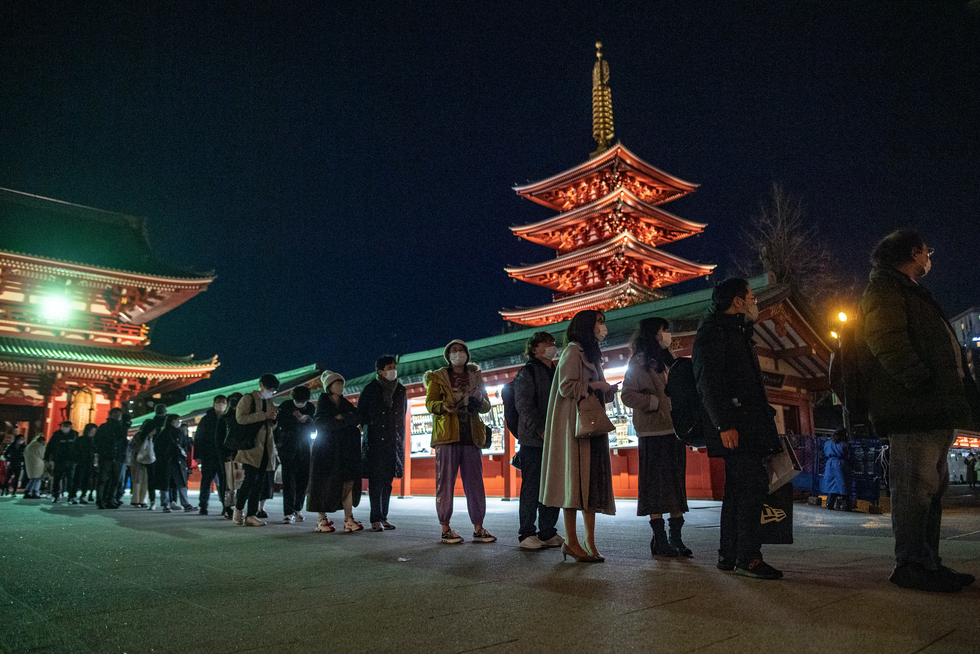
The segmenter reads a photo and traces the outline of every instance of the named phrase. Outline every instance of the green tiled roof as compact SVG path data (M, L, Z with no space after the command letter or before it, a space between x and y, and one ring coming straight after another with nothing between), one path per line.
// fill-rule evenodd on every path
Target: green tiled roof
M258 389L259 378L203 392L188 395L184 401L168 406L168 413L187 417L198 413L202 413L213 406L213 398L218 395L223 395L227 396L237 392L244 394ZM317 364L312 364L304 367L275 374L280 382L280 394L283 394L294 387L320 375L322 368ZM132 427L137 427L154 415L150 412L133 420Z
M34 256L69 263L81 264L105 269L180 279L200 279L213 277L212 273L198 272L178 267L157 259L152 253L147 239L145 219L138 217L91 208L0 188L0 251Z
M97 347L64 343L39 341L13 337L0 337L0 358L10 359L19 358L35 358L96 364L132 366L150 366L163 369L174 369L198 367L207 362L200 360L194 360L190 357L177 357L164 355L145 350L132 350L124 348Z

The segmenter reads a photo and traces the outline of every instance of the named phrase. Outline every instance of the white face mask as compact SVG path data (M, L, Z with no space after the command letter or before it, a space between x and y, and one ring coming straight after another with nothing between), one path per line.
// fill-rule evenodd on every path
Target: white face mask
M672 341L672 333L663 330L660 334L658 339L663 349L669 349L671 345Z
M461 366L465 364L467 359L467 354L464 352L452 352L449 357L450 363L454 366Z
M387 380L392 381L396 381L398 375L397 370L387 370L383 372Z
M275 392L269 389L261 389L260 393L260 397L263 399L270 399L273 395L274 393Z
M925 264L920 264L923 268L923 276L927 275L931 269L931 258L927 252L925 254Z
M750 324L754 324L758 320L759 312L758 303L753 303L746 306L745 318L746 322Z
M219 415L224 413L227 407L225 404L218 404L213 406L217 414L219 414Z
M544 354L545 358L550 359L548 360L553 360L557 354L558 349L556 345L552 345L547 347Z
M607 327L603 324L599 324L596 328L595 332L597 340L601 342L604 340L608 333Z

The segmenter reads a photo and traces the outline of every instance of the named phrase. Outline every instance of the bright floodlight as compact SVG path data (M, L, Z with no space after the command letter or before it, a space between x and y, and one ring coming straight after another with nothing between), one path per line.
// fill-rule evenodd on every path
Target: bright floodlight
M846 322L847 320L847 314L841 311L838 315L839 320L842 322Z
M839 338L838 334L834 331L832 331L830 332L833 338L837 339Z
M47 318L55 320L60 320L66 318L70 312L70 304L66 298L62 296L53 295L44 297L41 301L42 311L43 315Z

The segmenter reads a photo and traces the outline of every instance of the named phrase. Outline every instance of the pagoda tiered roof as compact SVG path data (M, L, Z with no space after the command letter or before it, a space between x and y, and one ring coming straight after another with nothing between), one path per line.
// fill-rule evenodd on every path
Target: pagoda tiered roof
M584 310L597 310L602 311L657 300L665 297L665 293L655 291L629 280L615 284L611 284L602 288L574 294L546 305L499 312L506 320L530 326L539 326L571 319L577 313Z
M618 188L598 200L538 222L526 225L511 227L512 232L517 236L565 253L597 242L604 241L627 230L641 241L654 246L672 242L703 232L706 225L683 219L640 199L630 188Z
M698 264L643 243L629 232L624 232L616 237L589 247L577 250L548 261L504 269L513 278L543 286L562 293L579 290L586 291L597 285L628 278L649 288L656 288L709 274L715 268L714 264Z
M661 170L642 160L619 142L603 153L562 173L534 183L513 188L518 194L557 211L567 211L601 199L621 187L628 189L641 201L654 205L666 203L695 191L699 185L688 182Z

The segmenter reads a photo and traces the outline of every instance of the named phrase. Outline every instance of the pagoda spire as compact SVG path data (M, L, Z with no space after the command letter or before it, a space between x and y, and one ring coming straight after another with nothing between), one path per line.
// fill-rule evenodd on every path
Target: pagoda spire
M592 93L593 103L593 135L598 145L597 149L589 156L593 158L608 150L614 136L611 91L608 84L610 72L608 62L603 60L601 51L602 43L597 41L596 45L597 53L597 60L593 69L593 89Z

